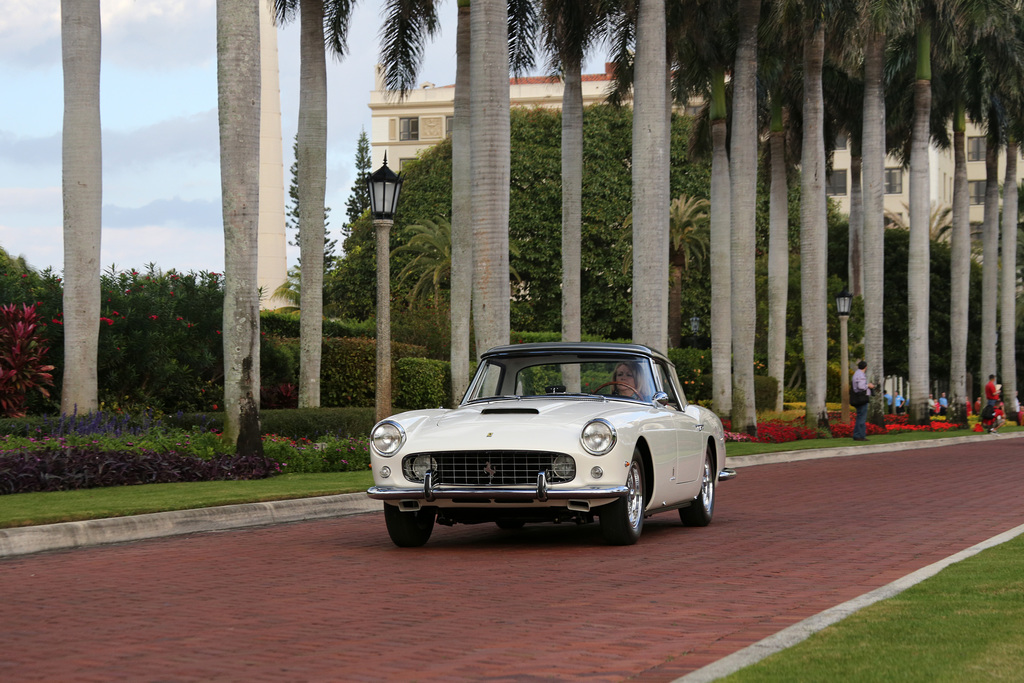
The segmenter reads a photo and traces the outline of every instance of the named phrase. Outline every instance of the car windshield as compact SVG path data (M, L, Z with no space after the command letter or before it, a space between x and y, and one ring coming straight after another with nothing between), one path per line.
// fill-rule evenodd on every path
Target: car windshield
M637 356L588 358L571 355L567 356L499 356L485 359L478 369L465 400L475 401L506 397L530 397L563 394L582 396L602 396L647 402L651 400L655 390L649 359Z

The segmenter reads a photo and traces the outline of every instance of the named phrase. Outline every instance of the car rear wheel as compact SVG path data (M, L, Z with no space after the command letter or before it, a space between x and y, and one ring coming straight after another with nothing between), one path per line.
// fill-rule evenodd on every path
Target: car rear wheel
M716 483L710 456L705 451L701 487L698 495L689 506L679 510L680 518L684 525L700 527L707 526L711 522L714 510Z
M628 492L624 497L601 507L598 511L602 534L608 543L614 545L634 545L641 535L644 519L644 494L643 471L638 450L634 455L627 474L626 485Z
M393 505L385 504L384 509L386 526L391 539L397 547L418 547L424 545L430 537L435 522L436 514L436 508L425 508L412 512L406 512Z

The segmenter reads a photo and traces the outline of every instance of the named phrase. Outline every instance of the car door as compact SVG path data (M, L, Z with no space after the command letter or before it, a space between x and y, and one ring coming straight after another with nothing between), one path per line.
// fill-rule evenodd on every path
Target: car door
M664 409L670 412L676 438L676 454L672 477L674 484L687 484L694 481L701 476L703 467L702 459L705 437L696 407L687 406L673 369L668 365L660 361L655 364L655 371L660 390L669 396Z

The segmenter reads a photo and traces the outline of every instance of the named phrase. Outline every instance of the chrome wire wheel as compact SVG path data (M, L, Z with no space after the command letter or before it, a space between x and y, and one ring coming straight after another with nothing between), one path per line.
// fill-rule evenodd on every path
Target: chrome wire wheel
M700 490L692 501L690 505L679 510L680 519L684 525L701 527L706 526L712 521L715 503L716 483L716 475L712 457L705 451L703 463L703 470Z
M640 451L636 450L626 475L625 484L626 492L623 497L599 508L598 514L602 533L608 543L615 545L631 545L637 542L641 534L644 522L644 475Z
M703 477L700 496L702 506L706 514L710 515L714 502L714 491L715 485L714 478L709 460L705 459L704 464Z
M642 480L639 463L635 460L633 460L625 482L628 492L626 499L627 514L630 527L634 528L638 528L643 518L643 495Z

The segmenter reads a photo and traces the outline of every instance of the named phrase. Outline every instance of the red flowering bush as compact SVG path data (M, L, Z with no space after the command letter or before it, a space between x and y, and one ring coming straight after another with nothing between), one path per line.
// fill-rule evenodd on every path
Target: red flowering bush
M35 306L9 304L0 306L0 413L9 417L21 417L25 415L25 404L28 393L34 389L48 398L49 392L46 386L53 384L52 370L55 366L47 364L44 359L49 351L39 333L39 317Z

